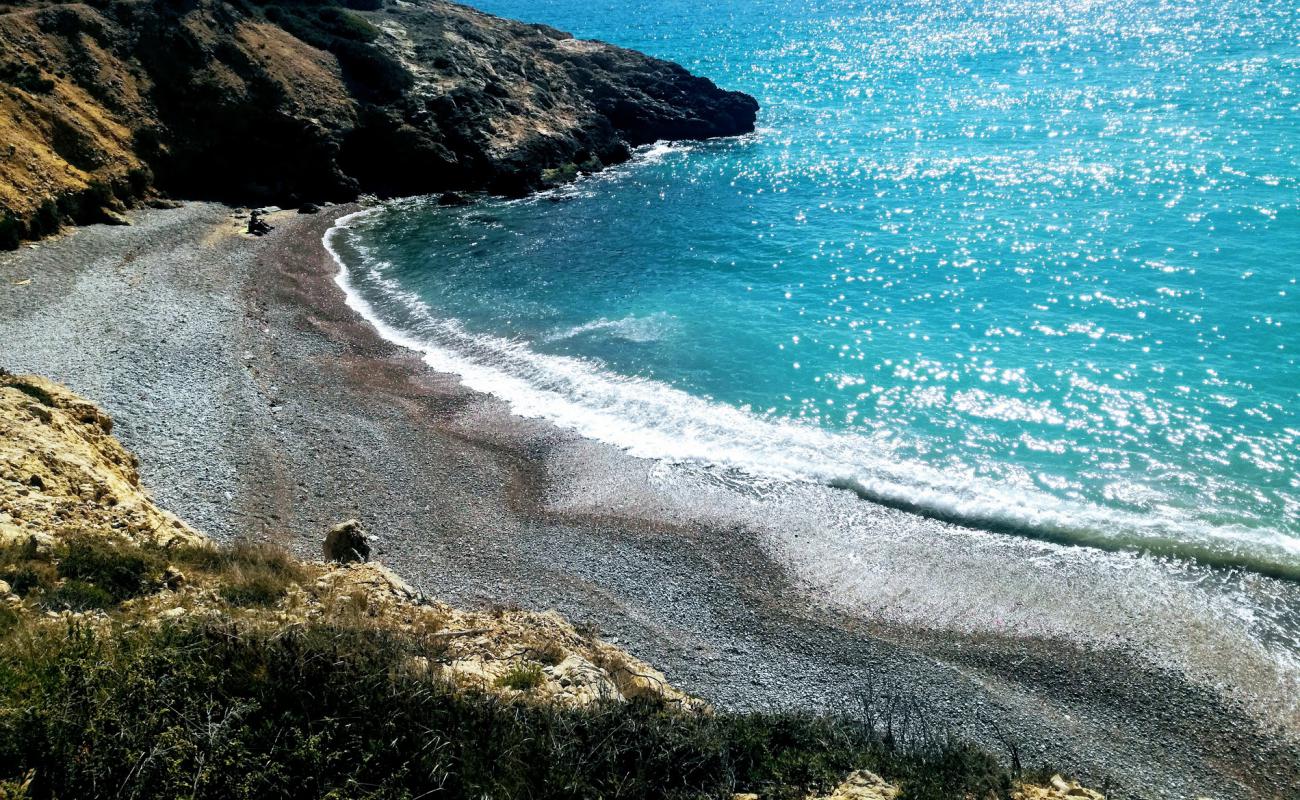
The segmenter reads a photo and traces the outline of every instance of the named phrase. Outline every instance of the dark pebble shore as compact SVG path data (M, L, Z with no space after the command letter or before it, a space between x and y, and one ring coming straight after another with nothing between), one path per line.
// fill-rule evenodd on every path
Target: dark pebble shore
M161 504L219 540L248 535L280 541L304 556L317 557L326 527L354 516L377 535L377 557L429 594L457 604L502 604L557 609L576 622L588 622L663 671L678 685L724 708L797 707L851 711L868 690L911 696L927 717L1006 755L1011 741L1027 768L1046 762L1118 797L1300 798L1300 752L1263 732L1249 711L1125 651L1081 647L1069 642L914 630L828 610L810 599L749 530L702 524L669 526L624 515L595 518L549 511L544 501L556 478L547 456L574 435L539 422L512 417L500 401L470 391L387 341L346 306L321 235L348 207L329 208L316 215L274 214L275 232L257 240L245 237L232 208L198 203L132 214L132 227L90 226L0 257L0 367L49 376L100 404L116 419L116 433L141 459L141 473Z

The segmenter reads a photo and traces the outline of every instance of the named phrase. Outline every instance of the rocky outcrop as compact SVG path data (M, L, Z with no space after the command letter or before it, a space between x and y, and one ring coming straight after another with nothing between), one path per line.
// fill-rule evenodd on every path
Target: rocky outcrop
M1017 787L1012 796L1013 800L1105 800L1105 796L1101 793L1083 786L1076 781L1067 780L1058 774L1052 776L1046 785L1025 784Z
M158 194L290 207L313 201L351 199L363 192L384 195L486 190L514 196L627 159L631 147L661 139L698 139L752 131L758 104L751 97L722 89L674 64L603 43L580 41L552 28L507 21L441 0L323 0L317 4L270 0L253 4L205 0L100 0L92 5L0 0L0 247L48 233L64 222L119 221L126 206Z
M327 535L323 544L323 553L326 560L342 563L363 562L368 560L370 553L369 543L359 521L352 519L334 526Z
M142 544L194 543L202 538L173 515L158 508L142 489L135 459L111 434L112 420L95 406L54 383L35 376L14 376L0 372L0 545L25 543L32 540L47 546L66 533L123 538Z
M901 787L887 781L869 770L858 770L851 773L828 795L807 798L810 800L895 800L902 792ZM1105 800L1105 796L1074 781L1069 781L1058 775L1053 775L1046 785L1030 783L1018 783L1011 792L1011 800ZM737 794L732 800L758 800L758 796L751 794Z
M810 800L895 800L900 793L900 788L891 784L869 770L859 770L852 773L830 794L822 798L810 798Z
M368 549L362 527L353 519L331 528L326 552L336 563L300 562L279 551L245 543L224 551L154 503L142 487L135 458L112 436L112 420L100 408L47 379L0 373L0 614L22 614L60 624L73 617L89 623L174 624L212 620L277 630L316 623L379 629L423 644L424 655L411 658L409 669L439 676L464 687L519 699L579 706L649 697L680 706L703 710L707 706L670 685L663 674L618 647L577 629L557 613L509 609L466 610L429 600L384 566L358 558L358 548ZM98 553L95 581L109 572L117 589L122 570L135 571L128 597L117 606L82 608L70 593L79 579L83 594L87 569L67 570L68 554L78 547ZM107 571L103 566L109 555L117 566ZM527 681L510 680L511 675L526 675Z

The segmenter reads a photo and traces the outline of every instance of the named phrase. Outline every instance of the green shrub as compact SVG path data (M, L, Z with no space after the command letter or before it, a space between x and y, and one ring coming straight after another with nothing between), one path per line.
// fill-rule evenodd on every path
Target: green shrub
M57 204L53 199L46 199L38 207L29 223L29 234L31 238L37 238L57 232L61 226L61 219Z
M162 566L159 557L141 548L86 535L72 540L58 560L58 573L61 577L93 585L120 602L146 593L154 588Z
M21 222L9 213L4 213L0 218L0 250L13 250L19 248L23 235L23 226Z
M25 596L35 591L47 592L53 590L56 582L56 576L52 565L31 561L26 561L15 566L4 574L5 580L9 583L13 592L21 596Z
M0 63L0 81L10 84L33 94L47 94L53 91L55 85L54 81L44 76L39 68L32 64L26 64L19 62Z
M126 175L126 183L128 191L132 197L140 197L152 185L154 178L151 170L147 167L131 168Z
M267 632L199 620L170 626L119 628L97 633L88 626L38 630L0 642L0 783L23 780L33 770L32 797L98 797L120 790L135 798L371 797L408 798L435 792L442 798L524 797L725 798L746 790L789 799L832 786L852 769L868 768L902 784L907 798L1005 797L1006 774L985 754L942 737L893 727L892 745L879 734L879 716L834 717L786 713L694 713L637 701L571 709L458 690L431 674L403 667L422 652L418 641L394 631L318 625Z
M5 636L17 627L21 620L21 618L16 610L4 604L0 604L0 637ZM0 794L0 798L4 797Z
M33 591L43 591L52 589L57 581L57 576L47 557L41 554L34 538L29 538L25 543L0 546L0 578L7 582L14 593L23 597ZM20 389L25 384L17 383L12 385Z
M116 605L114 596L100 587L78 580L68 580L41 600L44 607L53 610L68 610L79 612L109 609Z
M29 774L21 780L7 781L0 781L0 800L28 800L31 798L30 789L34 775Z
M306 2L299 0L275 0L260 4L267 19L307 44L332 53L337 58L349 88L367 100L382 101L394 99L411 84L411 77L398 61L381 49L372 45L379 35L379 30L362 17L343 8L369 9L380 5L377 0L358 0L346 3Z
M545 678L541 665L531 662L522 664L516 665L496 680L496 685L522 691L530 691L543 683Z

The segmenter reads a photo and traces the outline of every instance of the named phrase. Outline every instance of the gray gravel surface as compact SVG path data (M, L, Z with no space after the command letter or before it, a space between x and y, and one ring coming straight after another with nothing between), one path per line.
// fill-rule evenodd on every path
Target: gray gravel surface
M546 459L572 435L509 416L498 402L466 390L385 341L344 306L319 237L343 208L312 216L280 216L275 233L257 241L240 236L231 208L191 203L182 208L137 213L130 228L92 226L0 258L0 367L48 375L103 405L116 418L118 435L141 457L144 478L162 504L218 539L252 536L282 541L304 556L316 556L327 525L355 516L379 537L378 556L428 593L455 603L555 608L577 621L588 622L666 672L673 681L723 707L852 709L867 691L907 696L931 719L1007 753L1011 741L1027 766L1050 762L1122 797L1300 798L1300 758L1294 748L1260 733L1249 711L1121 651L1079 647L1069 642L927 633L833 612L811 601L750 530L703 524L665 526L644 520L553 513L544 501L556 478Z

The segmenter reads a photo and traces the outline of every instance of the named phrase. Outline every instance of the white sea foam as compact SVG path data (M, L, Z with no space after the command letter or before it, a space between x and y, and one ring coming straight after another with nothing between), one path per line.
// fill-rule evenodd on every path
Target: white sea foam
M338 249L338 237L372 208L340 218L322 242L340 265L335 279L352 307L390 341L417 352L436 371L457 374L466 387L504 399L516 415L543 419L590 439L611 444L677 475L668 483L686 487L684 498L657 496L643 502L635 487L604 479L581 479L551 500L560 508L638 511L640 504L690 519L747 520L765 527L772 552L832 603L905 624L1019 635L1063 635L1100 644L1128 642L1159 662L1258 702L1285 728L1294 724L1300 675L1296 633L1288 626L1294 594L1288 583L1261 583L1235 573L1212 579L1196 567L970 530L964 533L887 508L846 502L816 484L843 486L870 500L979 524L1058 533L1060 539L1115 536L1131 542L1145 539L1210 541L1225 549L1266 546L1277 560L1296 558L1294 538L1260 539L1260 532L1193 528L1185 523L1068 505L1048 495L990 485L895 458L890 439L833 432L805 423L771 419L697 397L655 381L612 374L580 359L536 353L523 342L469 333L457 321L436 318L422 299L383 275L384 265L356 246L355 273Z
M504 399L519 416L541 418L582 435L620 447L634 456L741 471L759 480L814 482L852 490L865 499L967 524L1101 546L1144 545L1227 560L1248 559L1292 565L1300 564L1300 540L1283 532L1210 525L1173 514L1137 514L1071 502L1034 489L999 485L969 474L955 474L897 456L898 444L887 436L830 431L809 423L765 417L721 403L709 401L656 381L613 374L579 358L537 353L523 342L467 332L456 320L437 319L419 297L400 288L371 264L355 277L335 248L334 238L368 210L342 217L323 239L340 266L336 281L347 296L347 304L372 323L385 338L422 354L432 369L457 375L467 387ZM557 339L603 329L636 341L648 341L661 321L634 317L618 320L597 320L559 333ZM370 286L392 314L380 313L358 286Z
M631 315L615 320L601 318L554 332L546 336L546 341L560 341L587 334L598 333L605 336L641 343L651 342L661 340L671 333L674 324L672 316L662 311L646 316Z

